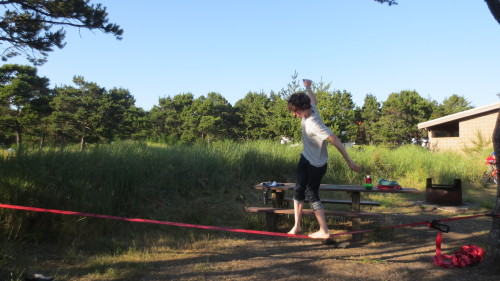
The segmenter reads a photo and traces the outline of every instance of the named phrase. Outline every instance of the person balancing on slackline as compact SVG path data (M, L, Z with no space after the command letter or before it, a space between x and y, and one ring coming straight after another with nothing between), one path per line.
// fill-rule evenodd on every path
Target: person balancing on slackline
M298 234L302 231L301 224L302 212L305 198L310 202L310 203L320 227L319 231L309 235L311 238L324 239L330 238L330 233L326 221L323 205L319 197L318 193L321 181L327 170L328 155L327 148L328 144L327 140L336 147L343 157L351 170L358 172L362 169L351 159L343 145L339 139L323 122L316 107L317 103L316 96L311 89L312 81L304 78L303 82L306 89L306 93L302 92L295 93L291 95L288 101L288 110L292 112L294 116L301 119L303 148L297 168L297 175L296 184L293 197L294 201L294 227L287 233L292 234Z

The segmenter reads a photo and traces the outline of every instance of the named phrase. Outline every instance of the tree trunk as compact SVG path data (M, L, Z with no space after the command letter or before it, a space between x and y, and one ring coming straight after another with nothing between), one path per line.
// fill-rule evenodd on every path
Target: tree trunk
M85 136L82 136L81 138L80 147L80 151L84 151L85 147Z
M493 16L498 23L500 24L500 0L485 0L490 11Z
M489 248L486 252L487 256L483 264L483 269L493 274L500 274L500 218L496 217L492 217L492 226L491 230L489 234ZM500 112L497 117L497 121L493 135L493 143L494 147L495 155L500 155ZM496 205L493 211L496 214L500 214L500 180L497 184L497 190ZM500 166L497 160L497 168Z
M22 143L22 132L20 130L16 130L16 142L17 148L21 148L20 147Z
M44 137L43 135L40 139L39 146L40 151L43 147L44 143Z

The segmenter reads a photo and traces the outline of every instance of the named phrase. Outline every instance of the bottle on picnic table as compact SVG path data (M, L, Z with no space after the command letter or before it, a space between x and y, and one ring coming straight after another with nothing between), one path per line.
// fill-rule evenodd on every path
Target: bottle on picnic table
M371 175L367 175L365 179L365 183L364 185L365 189L372 189L374 185L373 186L372 179Z

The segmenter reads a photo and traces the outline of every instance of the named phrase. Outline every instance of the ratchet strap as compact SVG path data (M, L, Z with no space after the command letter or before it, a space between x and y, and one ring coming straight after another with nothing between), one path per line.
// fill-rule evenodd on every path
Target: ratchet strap
M439 229L436 239L436 255L432 259L433 263L437 266L447 268L451 268L458 267L463 268L467 266L478 264L480 262L484 259L485 251L481 248L475 245L469 245L463 246L457 251L452 255L445 255L441 253L442 232L449 232L449 227L443 224L438 223L433 221L430 226L432 228Z

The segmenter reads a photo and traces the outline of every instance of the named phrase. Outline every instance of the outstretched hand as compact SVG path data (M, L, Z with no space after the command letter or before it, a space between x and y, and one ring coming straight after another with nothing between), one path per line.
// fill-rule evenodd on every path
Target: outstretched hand
M358 172L361 171L362 167L358 165L353 161L350 161L348 164L349 168L354 171Z
M306 88L310 88L312 84L312 80L307 79L303 79L303 83Z

